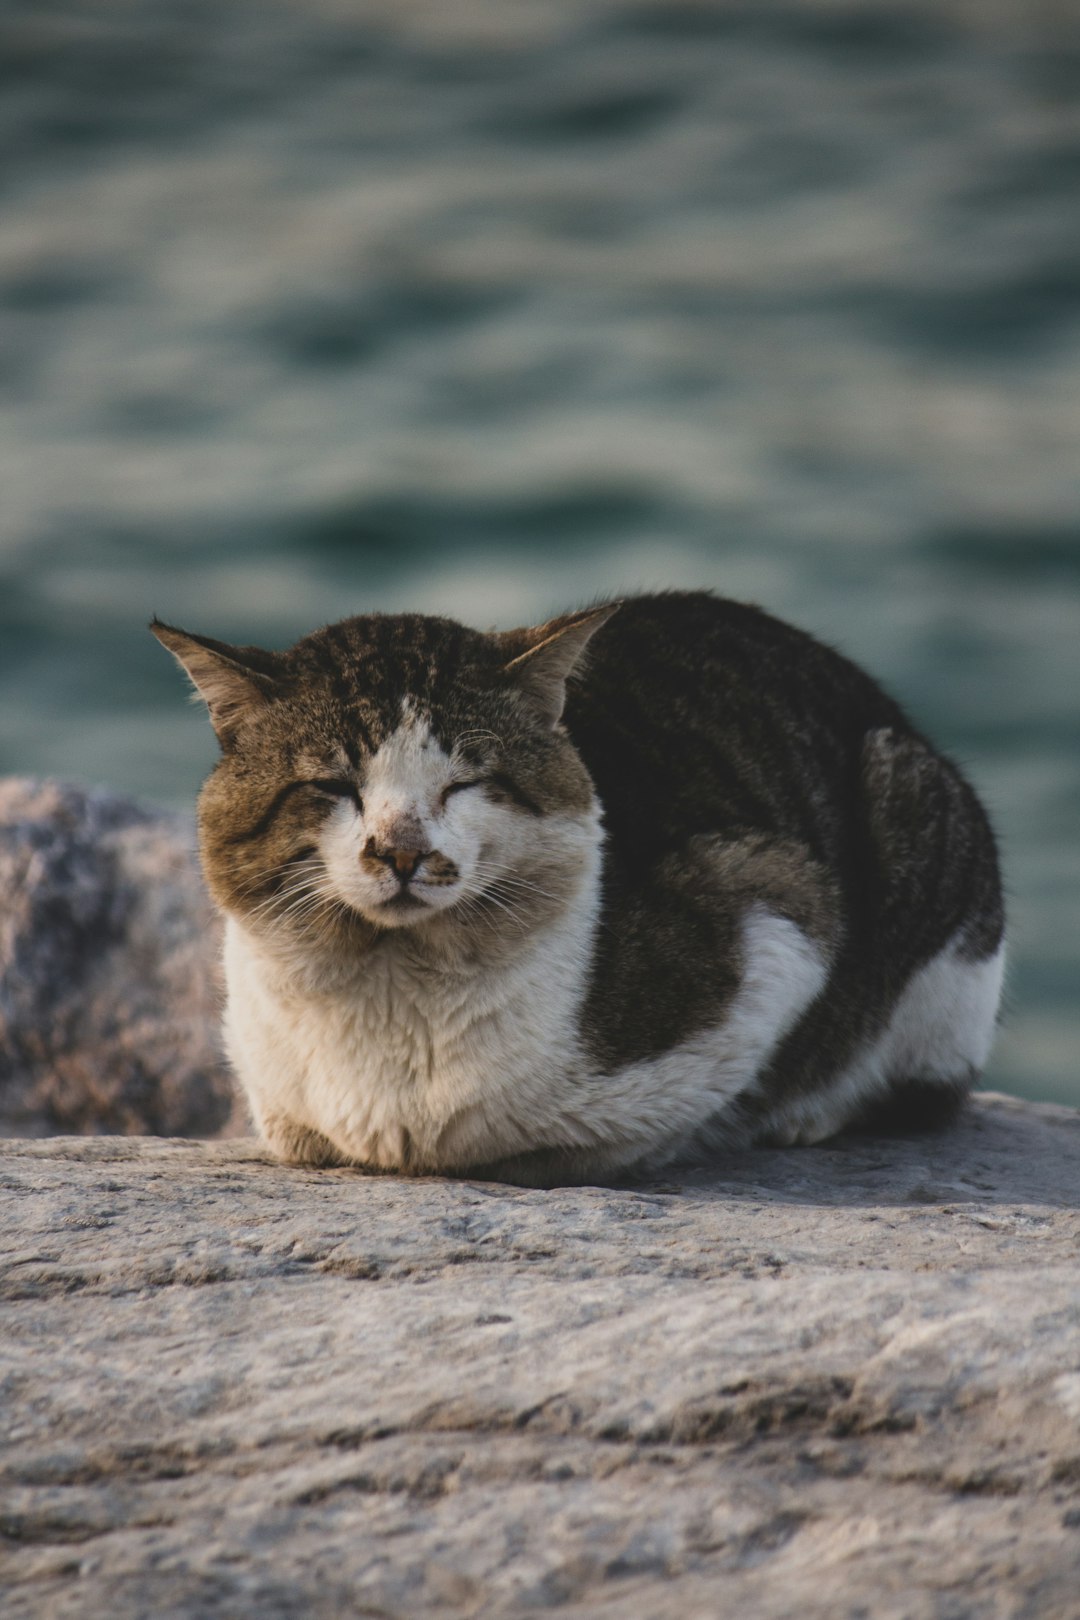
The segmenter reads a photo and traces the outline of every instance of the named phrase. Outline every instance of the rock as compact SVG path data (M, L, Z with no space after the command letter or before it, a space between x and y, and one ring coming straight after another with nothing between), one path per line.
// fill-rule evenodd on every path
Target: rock
M241 1128L219 1042L218 925L198 871L192 822L95 790L19 778L0 781L0 1133L35 1137L61 1131L208 1135Z
M849 1139L812 1149L756 1153L639 1186L535 1191L475 1182L280 1168L254 1143L60 1139L2 1144L3 1437L0 1464L6 1620L52 1617L518 1616L536 1611L655 1620L823 1617L1074 1616L1080 1544L1080 1113L985 1095L950 1133L913 1141Z

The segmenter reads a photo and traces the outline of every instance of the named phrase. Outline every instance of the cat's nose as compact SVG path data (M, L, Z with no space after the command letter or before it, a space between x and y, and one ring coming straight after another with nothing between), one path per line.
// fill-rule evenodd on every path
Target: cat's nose
M411 847L398 847L390 845L379 845L373 837L369 837L365 845L363 853L366 860L379 862L392 868L400 883L404 886L411 880L428 851Z
M387 864L392 865L400 881L407 881L412 878L422 858L422 852L413 850L393 849L388 851L381 857Z

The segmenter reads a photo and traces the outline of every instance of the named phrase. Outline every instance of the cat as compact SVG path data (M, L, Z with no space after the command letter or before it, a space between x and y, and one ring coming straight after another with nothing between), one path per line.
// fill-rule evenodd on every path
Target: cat
M227 644L152 622L205 701L222 750L198 800L201 853L210 892L226 918L227 1046L262 1137L284 1161L419 1173L467 1173L538 1185L638 1175L722 1149L815 1143L847 1127L918 1127L947 1119L962 1103L989 1056L1002 984L1004 917L995 838L973 789L870 677L836 651L758 609L701 592L669 592L589 607L533 628L483 634L441 617L374 614L326 626L281 653Z

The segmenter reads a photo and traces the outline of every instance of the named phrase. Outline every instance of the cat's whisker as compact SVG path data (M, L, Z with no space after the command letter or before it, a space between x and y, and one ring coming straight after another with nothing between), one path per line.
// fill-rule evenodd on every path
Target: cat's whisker
M528 927L528 923L509 901L509 896L505 899L499 898L488 888L475 898L480 906L489 905L494 907L514 923L520 932L525 932Z
M524 895L534 894L542 898L557 901L560 897L548 890L543 889L538 885L527 880L503 875L498 875L490 879L494 887L503 887L519 891Z
M519 914L527 903L527 896L516 894L504 888L498 880L487 886L483 892L485 898L512 910L515 915Z
M261 871L249 881L238 885L236 892L238 897L245 898L266 888L267 884L283 874L296 873L305 879L321 871L321 863L317 855L309 853L299 857L294 855L279 863ZM274 890L266 899L273 900L283 892L285 886Z
M486 891L490 894L495 894L509 903L523 914L535 915L538 908L536 904L536 894L530 889L523 891L505 888L496 880ZM548 896L538 896L544 899Z
M490 880L494 886L508 886L555 901L560 898L535 883L516 874L509 867L499 867L487 862L478 862L475 871L484 882Z
M315 893L311 880L307 879L275 890L249 912L250 917L257 917L280 909L284 904L307 894Z
M283 899L288 899L289 894L298 894L301 890L310 888L315 873L305 872L299 875L290 883L282 883L269 894L259 901L259 906L273 906Z
M305 894L298 897L280 914L281 918L299 921L326 908L327 903L325 895L317 894Z
M484 893L466 892L457 899L451 908L455 914L464 918L478 921L482 921L490 927L496 927L495 921L490 915L483 903L485 898Z
M477 923L482 923L490 933L498 937L500 930L500 926L496 918L491 915L475 897L466 897L461 904L467 918Z
M330 914L334 906L340 904L332 893L327 891L321 873L311 873L297 883L280 890L249 913L252 920L264 921L270 919L275 923L286 922L302 926L323 912Z

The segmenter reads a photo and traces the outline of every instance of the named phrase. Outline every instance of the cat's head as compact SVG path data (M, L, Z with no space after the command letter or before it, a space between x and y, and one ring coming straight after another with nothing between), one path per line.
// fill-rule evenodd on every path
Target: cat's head
M218 904L267 940L340 946L383 930L452 925L498 935L510 920L519 930L572 892L596 839L596 807L590 778L560 722L567 680L592 636L616 609L605 605L533 628L488 635L440 618L413 615L356 617L314 632L284 653L232 646L154 621L152 631L183 666L208 708L222 753L199 798L200 841L208 883Z

